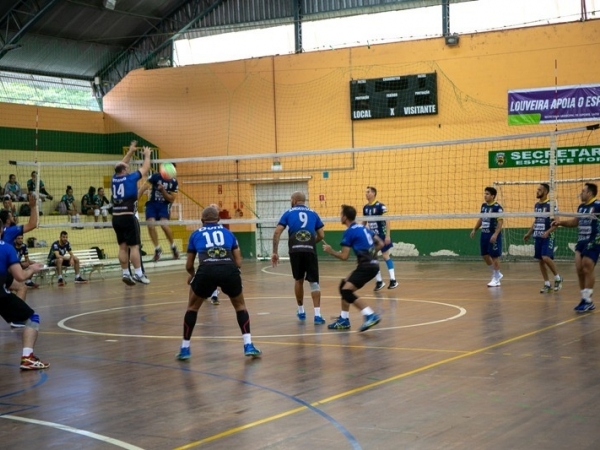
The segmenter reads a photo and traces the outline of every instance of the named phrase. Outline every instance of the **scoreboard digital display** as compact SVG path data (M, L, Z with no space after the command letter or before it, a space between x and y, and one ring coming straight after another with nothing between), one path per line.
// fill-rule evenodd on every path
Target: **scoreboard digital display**
M352 120L364 120L369 119L414 116L438 114L437 95L437 78L435 73L399 76L371 79L354 80L350 81L351 111Z

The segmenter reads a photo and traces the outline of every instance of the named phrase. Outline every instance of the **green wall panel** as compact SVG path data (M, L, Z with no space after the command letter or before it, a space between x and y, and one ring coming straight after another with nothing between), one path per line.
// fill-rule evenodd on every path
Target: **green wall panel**
M131 132L106 134L94 133L69 132L50 130L39 130L38 137L38 152L55 152L122 155L122 146L127 146L131 140L136 139L142 145L156 146ZM0 148L16 150L35 151L35 130L31 129L0 127Z

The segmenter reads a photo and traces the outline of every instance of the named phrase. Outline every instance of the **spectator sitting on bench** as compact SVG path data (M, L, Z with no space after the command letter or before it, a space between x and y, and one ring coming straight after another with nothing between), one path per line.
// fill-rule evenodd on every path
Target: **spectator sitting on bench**
M79 260L73 253L68 238L68 233L65 231L61 231L59 240L55 241L52 245L48 257L49 262L48 265L52 267L56 267L58 278L58 286L64 286L66 283L62 275L62 268L73 266L75 273L75 283L80 284L87 283L87 280L83 279L80 274L80 267Z
M94 186L90 186L88 192L82 197L81 202L81 208L82 214L91 216L94 215L94 220L98 222L98 218L94 212L96 208L97 199L96 190Z
M78 223L80 220L79 214L73 193L72 187L69 184L66 188L66 193L62 197L57 207L59 214L65 214L70 216L71 223Z
M10 195L11 201L27 201L27 194L23 193L19 184L17 181L15 174L10 174L9 179L4 188L4 195Z
M46 191L44 183L40 178L39 183L39 198L44 202L47 197L48 200L52 200L54 198ZM37 179L37 172L33 171L31 174L31 179L27 181L27 188L29 193L32 193L36 191Z
M9 194L5 194L3 198L3 206L1 210L2 211L8 211L12 213L12 219L14 224L18 224L18 213L15 205L13 205L11 198Z
M106 198L103 187L99 187L97 190L96 203L96 208L94 212L95 218L101 215L103 222L108 222L107 218L108 214L112 212L112 206L107 198Z
M28 253L28 246L23 241L23 234L19 234L15 239L14 244L15 249L20 260L20 264L23 270L27 269L31 265L33 264L33 261L30 261ZM38 288L40 286L31 280L33 279L28 279L23 283L28 287L34 288Z

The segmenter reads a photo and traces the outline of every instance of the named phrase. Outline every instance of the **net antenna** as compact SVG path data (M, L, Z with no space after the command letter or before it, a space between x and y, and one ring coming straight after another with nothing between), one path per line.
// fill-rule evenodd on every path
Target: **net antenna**
M549 196L550 210L552 215L558 211L557 203L556 198L556 172L557 150L557 144L556 135L553 130L550 134L550 139L549 172L549 183L550 189Z

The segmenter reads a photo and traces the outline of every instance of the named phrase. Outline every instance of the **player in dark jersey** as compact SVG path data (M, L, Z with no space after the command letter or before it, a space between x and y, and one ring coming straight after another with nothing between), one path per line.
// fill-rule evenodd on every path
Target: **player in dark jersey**
M149 177L147 181L140 190L139 197L149 189L148 200L145 205L145 211L146 221L151 222L159 220L170 220L170 215L171 205L175 202L178 192L178 181L174 178L170 180L166 180L158 173L154 173ZM155 253L152 261L158 261L162 254L162 249L159 243L156 229L154 225L148 224L148 231L155 248ZM180 254L174 242L173 233L168 225L160 225L170 245L173 255L173 259L179 259Z
M105 195L104 188L99 186L97 190L97 194L95 197L95 203L94 207L95 207L94 211L95 221L100 221L96 219L100 216L102 216L102 221L107 223L107 219L110 209L111 211L112 205L108 199Z
M134 172L129 173L129 163L136 149L137 141L132 141L128 150L122 161L115 165L115 174L112 179L111 185L113 210L112 224L116 234L119 247L118 257L122 270L122 281L128 285L135 285L136 281L143 284L150 284L148 279L144 274L141 266L140 243L141 245L139 222L135 215L137 211L138 197L138 181L145 177L150 168L150 162L151 148L146 146L143 147L143 165ZM130 258L135 273L130 276L129 265Z
M600 201L597 197L599 188L593 183L585 183L582 189L580 197L582 202L579 206L577 211L580 216L567 219L553 221L551 229L561 226L566 227L578 227L578 240L575 249L575 263L581 292L581 302L573 309L579 313L595 310L595 306L592 299L595 277L594 272L600 253Z
M342 251L336 251L323 240L323 251L341 260L348 260L351 249L357 257L357 268L346 278L342 280L339 286L341 297L341 313L335 322L328 325L328 329L350 329L349 313L350 303L359 309L364 317L364 321L358 331L366 331L380 322L380 317L362 300L353 293L361 288L375 277L379 269L379 263L377 259L377 253L384 245L383 241L369 229L355 222L356 216L356 209L348 205L342 205L341 216L341 221L347 228L343 235L341 243Z
M68 240L68 233L65 231L61 231L59 238L60 239L52 243L48 256L48 265L52 267L56 267L58 278L58 286L65 286L66 282L63 277L62 273L63 267L73 267L75 272L75 278L74 282L77 284L83 284L87 283L87 280L83 279L80 273L80 260L73 254L71 246Z
M546 293L560 290L562 286L563 280L559 274L553 260L554 256L554 233L550 231L552 219L549 217L536 217L531 227L522 239L527 242L533 234L534 240L534 257L539 263L540 270L544 280L544 285L539 293ZM550 203L548 197L550 186L546 183L541 183L536 190L536 197L539 201L534 206L535 213L551 213ZM551 286L547 269L549 269L554 275L554 286Z
M399 285L395 278L395 274L394 263L390 255L390 251L393 246L391 238L391 227L389 219L384 221L367 221L362 224L370 229L385 243L381 250L382 255L388 269L390 280L388 289L395 289ZM366 189L366 197L369 203L363 207L363 216L384 216L387 212L387 207L376 199L377 189L369 185ZM376 283L374 291L380 291L385 285L380 270L376 276Z
M22 283L43 269L43 264L34 263L24 270L19 263L19 258L13 246L0 239L0 315L7 323L18 322L24 323L22 340L23 346L20 368L24 370L36 370L49 368L49 364L42 361L33 354L33 348L37 339L40 321L39 315L20 298L8 289L15 280ZM3 233L4 225L0 220L0 232Z
M22 234L16 237L14 242L14 246L18 256L22 268L25 269L29 267L33 262L29 258L29 253L27 244L25 244L23 240L24 238ZM34 283L31 279L27 279L24 284L28 287L37 289L40 286L36 283Z
M283 231L288 227L288 237L289 254L293 278L295 282L294 290L298 307L297 316L300 321L306 321L306 315L303 304L304 298L304 280L309 282L314 309L314 324L320 325L325 323L320 311L321 294L319 283L319 273L318 260L315 245L324 238L324 225L317 213L305 206L306 196L301 192L294 192L291 197L291 209L287 210L281 217L273 235L273 252L270 260L275 267L279 261L279 256L278 252L280 237Z
M480 248L481 256L492 272L492 280L486 285L489 287L500 287L503 275L500 271L500 257L502 254L502 232L503 219L500 217L486 217L478 219L470 234L473 239L477 230L481 228ZM481 213L486 214L504 212L501 206L495 199L498 191L492 187L486 187L484 193L484 202L481 207Z
M224 294L228 295L235 310L237 321L243 337L245 356L258 357L262 352L254 346L251 340L250 327L250 318L244 300L240 271L242 258L237 240L233 234L222 225L218 224L219 218L218 210L207 206L202 213L203 227L193 232L189 239L187 254L186 269L189 275L188 284L190 284L188 307L184 317L183 334L183 341L179 352L176 357L180 360L186 360L191 357L190 346L191 337L197 320L198 312L204 301L211 296L216 287L220 286ZM197 256L198 260L198 269L193 268Z

